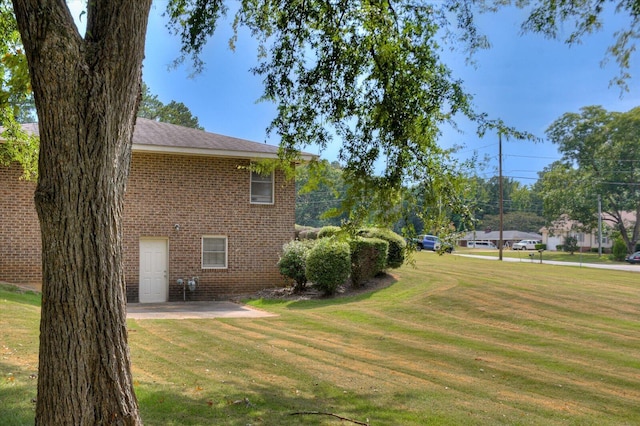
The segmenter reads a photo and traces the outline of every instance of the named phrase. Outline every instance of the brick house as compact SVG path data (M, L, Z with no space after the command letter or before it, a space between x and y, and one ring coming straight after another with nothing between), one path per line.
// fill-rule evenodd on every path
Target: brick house
M286 179L281 170L265 177L246 169L254 160L277 157L277 147L145 119L139 117L134 131L132 162L125 200L123 231L123 243L128 301L144 303L189 300L214 300L282 284L282 279L276 266L283 244L294 238L295 207L295 183ZM37 283L41 281L41 250L39 226L33 200L35 183L20 180L21 170L18 165L0 168L0 280L18 284ZM189 290L187 283L196 277L195 291Z

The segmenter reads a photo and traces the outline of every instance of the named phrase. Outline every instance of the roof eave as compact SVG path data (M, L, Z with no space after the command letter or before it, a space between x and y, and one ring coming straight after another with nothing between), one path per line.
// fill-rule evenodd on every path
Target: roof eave
M133 143L132 148L134 152L162 153L167 154L218 157L251 159L274 159L279 157L276 152L271 153L267 152L245 151L196 148L167 146L140 144ZM317 156L307 153L301 153L300 158L305 162L313 160Z

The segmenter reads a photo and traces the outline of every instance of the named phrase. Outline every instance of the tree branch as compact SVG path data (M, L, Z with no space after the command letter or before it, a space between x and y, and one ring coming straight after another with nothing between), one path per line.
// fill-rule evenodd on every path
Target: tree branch
M290 415L324 415L333 417L343 421L348 421L358 425L367 426L369 426L369 423L359 421L344 417L338 415L333 413L314 411L301 411L303 412L298 412L290 413Z

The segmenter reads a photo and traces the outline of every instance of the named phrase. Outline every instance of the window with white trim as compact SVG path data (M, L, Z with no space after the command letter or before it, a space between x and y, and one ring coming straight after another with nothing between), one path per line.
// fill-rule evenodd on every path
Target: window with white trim
M202 269L223 269L227 268L227 237L221 236L202 236Z
M254 204L274 204L274 173L272 172L266 175L262 175L252 170L251 175L251 192L250 201Z

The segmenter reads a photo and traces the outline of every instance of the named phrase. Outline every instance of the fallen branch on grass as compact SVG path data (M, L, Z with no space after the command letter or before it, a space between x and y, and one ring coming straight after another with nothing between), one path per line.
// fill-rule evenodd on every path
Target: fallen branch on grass
M298 412L290 413L290 415L324 415L334 417L340 420L344 421L348 421L358 425L365 426L369 426L369 423L362 422L344 417L341 416L333 413L313 411L306 411L302 412Z
M243 404L247 407L252 407L253 405L254 404L250 403L249 399L245 397L245 398L239 400L233 401L228 401L228 404L231 405L236 405Z

